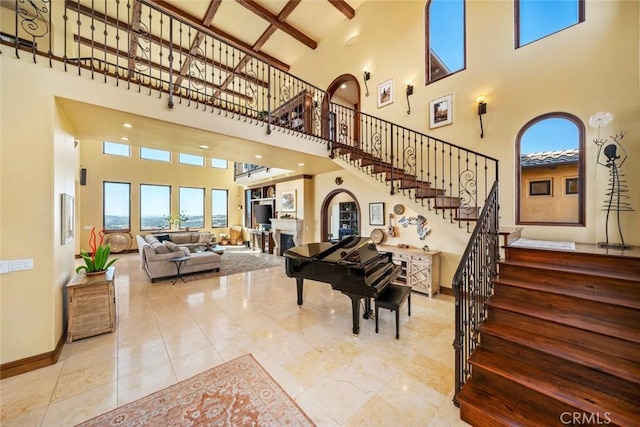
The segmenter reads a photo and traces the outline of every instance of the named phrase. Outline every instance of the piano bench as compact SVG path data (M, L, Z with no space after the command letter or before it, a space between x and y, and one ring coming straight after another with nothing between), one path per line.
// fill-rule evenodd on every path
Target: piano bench
M395 311L396 319L396 339L399 339L399 310L407 299L408 301L408 315L411 316L411 287L409 286L394 284L392 283L385 289L383 293L374 300L375 308L375 317L376 327L375 332L378 333L378 311L379 307L386 308L392 311Z

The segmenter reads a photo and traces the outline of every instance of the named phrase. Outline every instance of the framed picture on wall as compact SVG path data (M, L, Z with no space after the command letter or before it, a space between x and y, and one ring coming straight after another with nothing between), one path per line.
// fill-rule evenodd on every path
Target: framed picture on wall
M74 215L74 197L65 193L61 193L61 244L66 245L74 240L74 226L75 222Z
M430 128L435 128L446 125L452 124L453 119L453 115L452 94L450 94L430 101L429 116L430 124Z
M296 212L296 195L295 191L287 191L282 193L281 200L281 211L286 212Z
M369 225L384 225L385 216L384 211L384 202L378 202L374 203L369 203Z
M383 82L378 85L377 100L377 107L380 108L390 104L394 102L394 80L393 78Z

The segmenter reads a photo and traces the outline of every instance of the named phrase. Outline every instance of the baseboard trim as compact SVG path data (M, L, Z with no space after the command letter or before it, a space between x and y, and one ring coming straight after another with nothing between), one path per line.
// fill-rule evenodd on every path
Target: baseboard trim
M453 289L451 288L443 287L441 286L439 290L440 293L444 295L453 296L454 296Z
M58 360L66 340L67 331L65 330L57 343L56 348L52 351L10 362L0 365L0 379L3 379L35 370L44 367L56 364Z

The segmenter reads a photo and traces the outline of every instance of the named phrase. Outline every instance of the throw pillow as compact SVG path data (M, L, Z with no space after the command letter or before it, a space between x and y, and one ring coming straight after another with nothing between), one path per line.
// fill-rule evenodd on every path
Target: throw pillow
M175 243L171 241L166 241L162 243L172 252L175 252L182 251L182 248Z
M211 239L211 233L205 232L206 233L201 233L200 235L197 243L209 243Z
M162 235L158 235L154 236L158 239L159 242L170 241L170 235L168 234L164 234Z

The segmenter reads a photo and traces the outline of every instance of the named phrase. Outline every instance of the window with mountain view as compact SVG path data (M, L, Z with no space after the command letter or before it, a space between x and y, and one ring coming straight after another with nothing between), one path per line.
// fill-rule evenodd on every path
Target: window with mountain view
M179 192L179 211L182 216L186 216L186 218L180 218L179 228L204 228L204 199L205 193L204 188L184 187L180 187Z
M211 217L212 228L221 227L228 227L228 190L212 189L211 194L211 205L212 219Z
M170 217L170 211L171 187L166 185L150 185L142 184L140 187L140 230L160 229L169 227L169 221L166 219Z
M103 222L105 230L130 230L130 183L104 181L103 184Z

